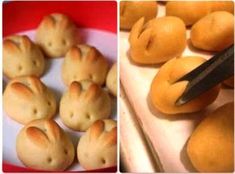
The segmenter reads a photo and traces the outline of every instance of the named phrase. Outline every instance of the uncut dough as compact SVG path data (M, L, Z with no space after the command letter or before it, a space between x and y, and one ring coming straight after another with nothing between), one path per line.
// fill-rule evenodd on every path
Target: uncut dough
M227 103L208 115L198 126L191 136L187 144L187 152L190 159L194 167L200 172L234 172L234 103Z
M156 17L158 10L157 2L153 1L121 1L120 4L120 27L121 29L130 30L133 25L142 17L144 17L146 22Z
M31 76L25 76L23 77L19 77L14 79L10 81L5 90L3 94L3 106L4 110L7 114L10 117L16 121L22 124L26 124L33 120L37 119L46 118L50 118L54 116L56 112L56 100L54 95L51 90L42 83L39 78Z
M117 96L117 63L115 63L115 65L114 63L108 73L106 80L106 85L110 92L115 96Z
M111 114L112 107L111 104L111 100L108 93L104 90L98 85L93 82L89 81L83 81L79 82L72 82L68 90L62 97L60 104L60 116L63 123L68 127L74 130L79 131L86 131L92 123L94 123L96 120L108 118Z
M203 109L214 101L219 93L220 85L217 86L209 90L203 94L189 102L183 105L179 106L175 105L176 100L182 95L188 83L187 81L182 81L174 83L176 81L206 61L204 58L193 56L183 57L175 58L167 62L162 66L153 80L151 85L150 94L150 98L154 108L155 108L163 113L168 114L190 113L202 110Z
M64 60L64 61L62 65L62 77L63 81L67 86L74 81L89 80L91 80L96 83L101 85L105 83L107 72L108 74L109 67L107 59L94 47L87 45L79 45L72 47L67 53Z
M190 26L192 25L200 19L210 13L216 11L226 11L232 13L233 13L234 5L232 1L213 1L215 2L209 1L203 1L205 2L199 1L170 1L172 2L168 2L166 6L166 15L169 16L175 16L180 18L185 22L186 26Z
M54 13L44 17L36 31L36 39L35 37L36 42L42 49L46 55L50 58L57 58L65 55L68 50L74 45L78 44L80 41L80 37L78 34L77 28L76 26L66 15L57 13Z
M39 77L43 74L45 67L45 61L43 53L41 51L37 45L36 45L25 35L19 36L21 35L14 35L8 37L4 39L3 44L3 71L5 75L9 78L13 78L21 76L32 75Z
M16 145L16 151L19 159L28 167L39 170L52 171L63 171L71 165L74 159L75 154L75 150L72 142L67 135L59 126L55 121L48 119L41 119L33 121L28 124L23 128L21 130L17 136Z
M230 13L223 11L219 11L217 12L213 12L202 18L196 23L193 26L190 34L192 45L197 48L209 51L220 51L228 47L234 43L234 16Z
M170 59L181 55L184 50L186 46L186 30L185 26L183 22L180 18L167 16L169 17L162 17L150 20L147 24L144 25L144 19L142 18L137 22L135 24L132 28L129 38L130 48L130 56L133 61L140 64L152 64L161 63L166 61Z
M78 160L82 167L88 170L116 166L117 164L117 125L116 121L109 119L105 119L107 120L99 120L94 123L80 139L78 143L77 150L77 154Z

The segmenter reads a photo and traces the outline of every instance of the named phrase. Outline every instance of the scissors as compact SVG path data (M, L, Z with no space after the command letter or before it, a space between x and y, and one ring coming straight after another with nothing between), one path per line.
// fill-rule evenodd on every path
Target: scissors
M203 93L217 85L223 81L234 75L234 45L231 45L231 46L227 48L220 52L204 63L179 79L175 82L184 81L189 81L183 94L176 100L175 105L178 106L182 105L192 100Z

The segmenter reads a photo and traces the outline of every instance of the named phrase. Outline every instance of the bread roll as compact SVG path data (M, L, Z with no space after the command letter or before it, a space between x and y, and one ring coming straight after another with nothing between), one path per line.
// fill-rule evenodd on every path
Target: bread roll
M56 100L54 95L51 90L46 87L37 77L29 76L20 77L16 78L9 82L3 94L3 106L4 110L7 114L10 117L16 121L22 124L26 124L32 121L32 120L46 118L51 118L55 115L56 111Z
M146 22L156 17L158 11L157 2L153 1L121 1L120 4L120 27L121 29L130 30L135 23L136 22L142 17L144 17Z
M153 80L151 85L150 94L150 98L153 105L156 109L163 113L168 114L190 113L202 110L204 108L213 102L216 98L218 94L220 89L219 85L211 89L189 102L185 104L180 106L176 106L175 103L180 96L182 95L186 88L188 81L181 81L174 83L176 81L206 61L204 58L193 56L189 56L187 57L183 57L175 58L167 62L162 66Z
M172 2L168 2L166 6L166 15L169 16L175 16L180 18L185 22L186 26L190 26L197 22L200 19L210 13L216 11L226 11L232 13L233 13L234 5L232 1L170 1Z
M88 170L111 167L117 165L117 126L115 121L111 120L99 120L92 124L91 126L87 131L80 139L78 143L77 150L77 154L78 160L82 167Z
M96 121L96 120L108 118L111 114L111 100L108 93L104 90L98 85L90 81L88 81L74 82L76 81L72 82L68 90L62 97L60 104L60 116L62 120L63 123L68 127L74 130L80 131L84 131L88 129L90 125Z
M208 115L198 126L191 136L187 144L187 152L190 159L194 167L200 172L208 172L212 173L219 172L234 172L234 103L229 103L220 107L213 112Z
M40 45L46 55L50 58L56 58L64 56L69 49L70 48L74 45L78 44L80 41L80 37L77 30L76 26L66 15L57 13L54 13L44 17L37 29L36 34L36 43Z
M23 76L29 75L33 75L39 77L43 74L45 67L45 62L43 53L41 51L37 45L36 45L25 35L19 36L21 35L14 35L8 37L4 39L3 44L3 71L5 75L9 78L13 78Z
M106 85L109 90L111 93L112 94L115 96L117 96L117 79L118 81L117 76L117 63L115 63L115 65L114 63L108 73L106 80Z
M152 64L161 63L178 56L183 52L186 46L186 30L185 26L183 22L180 18L167 16L169 17L163 17L150 20L148 23L144 25L144 19L142 18L137 22L135 24L132 28L129 38L130 46L130 55L132 60L137 63L142 64Z
M91 80L96 83L101 85L105 83L107 72L108 74L109 67L107 59L94 47L87 45L78 45L71 48L66 55L64 61L62 65L62 78L64 82L67 86L74 81Z
M228 47L234 43L234 16L230 13L223 11L218 11L209 14L201 19L196 23L193 25L190 36L191 36L191 41L193 45L197 48L209 51L220 51Z
M57 171L55 172L63 171L71 165L74 159L75 153L74 147L72 142L63 130L59 126L55 121L46 119L42 119L40 120L36 120L31 122L25 126L21 130L17 136L16 145L16 149L17 155L23 164L30 168L39 170L52 171Z

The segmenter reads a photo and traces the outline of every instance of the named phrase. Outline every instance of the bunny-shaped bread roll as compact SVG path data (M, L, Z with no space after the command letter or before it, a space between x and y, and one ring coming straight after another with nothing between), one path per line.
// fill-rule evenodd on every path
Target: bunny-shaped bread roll
M13 35L6 38L3 42L3 71L5 75L9 78L13 78L21 76L29 75L33 75L39 77L43 74L45 65L45 61L43 53L41 51L38 46L33 43L28 37L24 35L22 36L17 35Z
M55 121L48 119L38 119L40 120L35 120L26 125L21 130L17 136L16 145L16 151L19 159L28 167L39 170L52 171L62 171L66 169L66 168L70 166L74 159L75 152L74 147L71 141L64 131L63 131Z
M63 14L54 13L44 17L39 26L36 33L36 43L40 45L44 52L48 57L53 58L64 56L71 46L78 44L80 41L80 37L77 30L76 26L68 17Z
M147 24L144 25L144 18L142 18L138 21L135 24L132 28L129 38L130 46L130 55L132 60L137 63L142 64L152 64L161 63L178 56L183 52L186 46L186 30L185 26L183 22L180 18L167 16L169 17L162 17L150 20Z
M87 80L91 80L96 83L101 85L105 82L109 67L108 62L104 56L94 47L86 45L78 45L71 48L66 55L64 61L62 65L62 78L64 82L66 85L70 85L71 82L76 81Z
M10 117L16 121L22 124L26 124L33 120L38 119L45 118L49 118L53 117L56 111L56 102L55 97L51 90L46 87L37 77L29 76L20 77L16 78L9 82L4 92L3 97L3 106L4 110L7 114Z
M84 131L88 129L91 124L100 119L108 118L111 114L111 100L108 93L104 90L98 85L93 82L89 81L83 81L79 82L73 81L70 86L68 90L62 97L60 104L60 116L64 124L70 128L79 131Z
M108 119L106 120L99 120L92 124L90 128L87 131L80 139L78 143L77 150L77 154L78 160L82 167L88 170L102 168L111 167L116 165L117 161L117 126L115 121L113 120Z

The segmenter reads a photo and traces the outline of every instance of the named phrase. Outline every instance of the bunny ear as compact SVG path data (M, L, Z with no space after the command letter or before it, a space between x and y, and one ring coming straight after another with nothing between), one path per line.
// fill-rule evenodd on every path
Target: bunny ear
M66 57L76 60L81 60L81 52L80 48L79 48L75 46L74 46L71 48L70 49L67 54Z
M58 17L61 17L59 19L60 25L58 26L60 30L65 30L63 29L69 28L67 27L71 25L71 21L70 20L67 16L62 15Z
M91 84L88 88L86 92L85 98L88 100L93 100L99 97L99 96L102 92L102 91L101 87L97 84L93 83L94 84Z
M93 62L97 60L98 56L99 55L98 50L97 51L94 47L90 47L88 52L86 56L86 59L91 62Z
M47 120L45 123L45 127L47 130L47 134L50 140L54 141L59 140L61 136L61 132L60 128L56 122L52 120Z
M33 97L33 93L30 89L30 88L19 82L13 82L10 86L11 89L19 96L23 98L27 98L31 97L29 98Z
M105 126L103 121L101 120L99 120L94 123L92 125L89 129L89 136L91 141L98 139L98 138L102 133L104 130L104 126Z
M130 43L132 43L132 45L136 43L140 35L143 28L144 22L144 17L143 17L140 19L134 24L130 33L129 40Z
M21 50L20 49L19 45L13 41L9 39L5 39L3 42L3 47L4 47L3 51L7 51L8 53L15 52L19 54Z
M37 146L41 147L42 148L46 148L48 146L49 142L48 138L44 132L40 129L36 127L30 127L26 129L26 134L29 139Z
M107 147L112 146L117 144L117 127L114 127L111 131L107 132L105 132L105 135L103 137L104 147Z
M42 24L43 25L47 27L47 29L54 28L56 20L55 22L55 20L53 16L49 15L50 16L45 16L42 21L43 21Z
M37 94L45 92L44 91L45 87L43 83L41 82L39 78L32 76L31 76L26 79L30 81L28 82L33 85L30 86L33 92Z
M149 28L145 30L140 34L138 41L140 43L144 46L141 47L144 48L147 50L149 50L151 48L153 41L151 38L152 36L151 37L152 30L153 29Z
M31 49L32 46L32 42L31 41L28 37L24 35L24 37L23 35L21 39L22 41L22 47L21 47L23 51L27 51Z
M70 97L75 99L79 97L81 93L82 89L81 84L79 82L73 81L75 82L72 82L69 88L69 93Z

